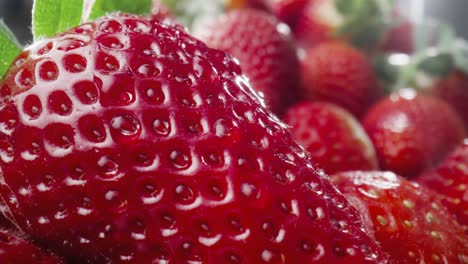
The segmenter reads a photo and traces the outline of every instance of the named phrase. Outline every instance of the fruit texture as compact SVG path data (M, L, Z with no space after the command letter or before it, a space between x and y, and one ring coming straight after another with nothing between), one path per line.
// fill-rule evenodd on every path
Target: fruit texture
M437 192L441 197L442 201L451 213L455 215L467 234L468 234L468 140L464 140L466 141L443 160L435 169L425 172L417 177L415 181Z
M374 144L380 163L381 168L392 171L407 177L414 177L426 169L436 165L440 161L460 143L466 135L462 120L452 107L442 100L435 97L419 94L415 90L403 89L383 99L370 109L364 118L363 125Z
M251 9L242 9L232 11L195 29L194 35L205 42L208 46L228 52L238 59L245 75L250 78L253 88L263 94L267 104L274 112L280 114L298 98L300 77L299 72L299 65L289 29L285 24L281 24L276 18L262 11Z
M455 219L442 204L435 194L428 189L424 188L390 172L362 172L356 171L336 174L331 176L333 181L351 203L359 209L368 227L373 233L385 252L391 257L391 263L459 263L468 263L468 239L461 227Z
M338 105L344 108L360 118L373 103L378 100L382 93L375 74L367 58L360 50L356 49L345 43L328 42L317 46L308 51L306 56L302 62L302 85L304 96L308 99L316 101L327 101Z
M295 140L300 144L306 148L310 155L312 161L319 167L325 170L326 173L330 174L342 171L357 170L378 170L378 162L373 144L360 124L353 116L353 115L340 107L329 103L317 102L304 102L296 105L289 109L284 117L285 122L290 126L290 131Z
M31 264L64 264L61 260L51 255L27 241L22 238L10 233L10 231L0 231L0 263L5 264L20 264L24 263Z
M386 258L375 241L364 232L357 212L331 184L323 174L318 173L281 123L261 105L235 60L224 52L208 48L176 27L160 23L156 20L128 15L111 15L70 30L55 37L37 42L20 55L1 83L0 115L3 119L0 134L0 165L3 172L0 193L18 225L41 244L67 257L70 263L385 263Z
M459 114L462 118L466 127L468 130L468 75L461 71L457 70L453 70L446 75L441 78L432 85L432 87L428 87L428 92L438 97L443 99L449 103Z

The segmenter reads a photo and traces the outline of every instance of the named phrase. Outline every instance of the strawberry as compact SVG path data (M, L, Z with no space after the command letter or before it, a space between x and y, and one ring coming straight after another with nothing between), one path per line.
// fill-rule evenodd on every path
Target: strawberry
M402 21L390 28L386 35L382 44L381 45L380 49L385 52L394 52L401 53L412 54L414 50L414 31L415 29L413 24L407 19L405 19L397 15L395 15L394 19L398 19Z
M360 51L344 43L329 42L331 43L324 43L310 50L302 62L302 84L305 97L312 100L326 101L334 103L346 109L358 117L361 117L370 106L381 96L382 92L380 88L375 74L370 63L365 55Z
M0 88L3 98L0 102L0 116L4 117L0 134L0 166L3 172L0 192L17 224L38 242L67 257L71 263L386 263L386 257L372 238L364 232L357 212L331 184L324 174L318 173L281 123L264 108L234 59L224 52L212 49L175 27L161 23L156 19L130 15L118 14L104 17L69 30L54 37L39 40L21 54L3 79Z
M440 195L444 204L451 213L455 215L467 234L468 234L468 140L465 140L463 144L460 146L444 159L437 167L432 170L426 171L414 180L422 185L432 189Z
M253 87L264 95L268 106L275 112L280 114L292 103L296 100L298 95L299 79L299 65L288 27L267 13L252 9L242 9L231 11L224 15L195 29L194 35L206 42L208 46L225 51L236 57L239 61L244 73L250 78Z
M464 139L465 132L462 120L454 110L445 102L440 99L418 93L411 89L403 89L383 99L370 109L364 118L363 125L374 144L381 167L407 177L414 177L423 170L434 165L442 159Z
M280 20L286 23L293 28L294 28L297 23L299 16L303 11L306 5L310 2L315 0L264 0L266 5L268 9L273 14Z
M448 73L437 80L429 87L427 91L431 94L443 99L449 103L460 115L464 121L465 126L468 130L468 74L465 73L459 70L453 70Z
M359 209L368 229L372 230L376 239L381 245L383 249L391 257L391 263L404 263L408 264L415 263L468 263L468 238L463 232L462 228L455 219L442 204L435 194L428 189L410 182L391 172L367 172L358 171L335 174L331 176L332 180L354 206Z
M4 231L0 230L0 263L5 264L19 264L23 263L32 264L63 264L62 260L59 259L53 256L34 245L27 241L13 234L9 231Z
M378 163L375 151L371 141L358 121L348 112L340 107L329 103L319 102L303 102L292 107L288 110L284 118L285 122L291 126L290 131L296 141L303 146L310 153L311 159L328 173L333 173L350 170L374 170L378 169Z

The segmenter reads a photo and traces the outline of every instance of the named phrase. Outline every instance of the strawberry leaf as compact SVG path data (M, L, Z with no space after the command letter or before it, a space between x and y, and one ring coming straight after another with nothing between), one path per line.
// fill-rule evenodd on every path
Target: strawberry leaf
M2 20L0 20L0 80L8 69L10 65L16 57L21 51L21 47L12 33Z
M83 0L35 0L33 6L33 18L32 29L35 40L41 37L49 37L73 27L79 25L81 21L83 10Z
M95 0L94 6L92 8L90 16L90 19L94 19L116 11L135 14L149 14L151 10L152 0Z

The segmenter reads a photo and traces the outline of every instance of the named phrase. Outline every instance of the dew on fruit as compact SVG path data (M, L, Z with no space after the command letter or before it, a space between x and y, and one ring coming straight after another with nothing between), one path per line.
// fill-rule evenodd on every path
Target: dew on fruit
M97 88L95 83L91 81L82 81L73 85L73 89L76 96L77 96L81 103L88 105L89 104L93 104L97 102L99 94L98 93L98 88Z
M139 89L139 90L144 100L152 104L163 104L166 98L164 91L168 91L168 85L166 84L162 84L161 82L157 81L144 81L138 85Z
M47 81L53 81L57 79L59 75L59 70L56 64L52 61L46 61L39 65L39 76L42 80Z
M42 105L40 100L38 96L36 95L30 94L32 95L28 95L24 101L23 106L23 110L26 115L28 115L31 120L38 119L42 112Z
M48 106L50 110L51 111L59 115L64 116L70 115L72 111L72 102L71 100L64 91L58 90L59 91L55 91L49 95L48 100Z
M260 193L257 189L255 185L248 183L243 183L241 186L241 193L246 197L253 197L258 198L260 194Z
M140 123L137 118L130 114L126 114L124 115L120 115L113 117L110 123L112 129L115 134L118 134L119 138L121 136L128 138L134 138L139 135L141 131L141 127Z
M111 179L119 175L119 165L108 156L103 156L98 160L97 164L99 171L101 175L105 179Z
M57 49L60 50L65 51L69 51L85 46L86 44L84 41L76 38L65 38L67 39L62 39L58 42Z
M126 19L124 23L124 24L128 30L139 33L147 33L149 32L151 28L147 22L131 19Z
M191 157L190 153L185 152L183 151L175 150L170 153L169 158L172 166L177 169L180 170L188 169L192 163Z
M67 54L69 55L65 55L62 61L64 67L68 72L75 73L83 72L86 69L87 65L87 60L83 56L76 54Z
M171 126L168 120L164 119L160 118L162 119L155 119L153 123L153 129L158 135L167 136L170 134L171 130ZM172 157L172 154L171 155Z
M19 187L18 193L19 195L24 196L28 196L32 194L32 191L30 187L21 187L20 189Z

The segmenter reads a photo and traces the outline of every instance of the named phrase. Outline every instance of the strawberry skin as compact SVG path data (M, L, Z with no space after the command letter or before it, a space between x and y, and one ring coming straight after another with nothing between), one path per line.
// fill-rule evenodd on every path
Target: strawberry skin
M34 239L67 257L70 263L386 263L386 257L376 243L363 229L358 213L332 185L324 174L318 173L281 123L264 108L233 58L224 52L211 49L172 25L161 24L158 20L127 15L113 15L76 27L56 37L38 42L21 54L0 85L3 98L0 104L0 116L5 117L0 135L0 163L3 173L0 192L17 224Z
M276 113L280 114L298 98L300 77L299 72L299 65L289 29L285 24L281 24L277 19L263 11L251 9L240 9L231 11L224 15L210 22L195 29L195 36L204 41L208 46L228 52L238 59L245 75L250 78L253 88L264 95L267 105Z
M309 50L302 63L302 87L306 98L316 101L327 101L338 105L346 109L358 117L361 117L370 106L381 96L382 92L380 88L375 74L366 56L358 50L345 43L327 42Z
M4 231L0 230L0 263L5 264L21 264L25 263L30 264L63 264L62 260L59 259L51 255L27 241L13 234L9 231Z
M443 99L449 103L460 115L464 121L465 126L468 130L468 74L456 70L451 72L446 76L436 82L429 90L430 93L438 97Z
M446 157L444 161L439 164L435 169L424 172L414 180L422 185L432 189L440 195L444 204L451 213L455 215L467 234L468 234L468 140L465 140L463 144Z
M403 89L383 99L370 109L363 120L363 125L374 144L382 169L389 170L406 177L414 177L427 168L434 166L459 144L460 144L465 136L465 132L462 120L454 110L444 101L435 97L420 94L411 89Z
M330 174L342 171L355 170L378 170L378 163L375 150L369 138L359 122L348 112L340 107L329 103L319 102L304 102L291 107L284 117L285 122L290 126L290 131L296 142L304 146L309 153L313 162Z
M312 0L264 0L267 7L269 11L273 14L280 20L288 24L292 28L294 28L300 15L303 11L306 6Z
M354 206L359 209L368 227L374 234L376 239L381 245L383 249L391 257L391 263L417 264L422 263L468 263L468 237L464 234L460 225L441 203L436 194L421 186L410 182L391 172L365 172L358 171L335 174L331 176L332 180Z

